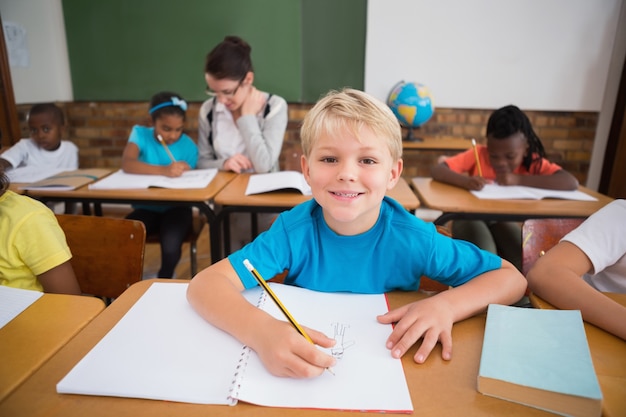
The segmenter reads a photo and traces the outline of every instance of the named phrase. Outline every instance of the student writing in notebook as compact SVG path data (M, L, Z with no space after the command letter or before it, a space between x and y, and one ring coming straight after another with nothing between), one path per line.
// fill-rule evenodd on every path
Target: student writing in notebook
M38 170L61 169L73 170L78 168L78 149L74 143L62 139L65 127L63 111L53 103L40 103L33 106L30 110L28 116L28 127L30 131L30 138L22 139L10 148L0 154L0 163L9 175L14 168L33 167Z
M126 173L163 175L170 177L179 177L185 171L196 168L198 152L195 142L184 132L187 104L180 95L170 92L159 92L151 98L149 112L153 125L149 127L137 125L133 127L122 157L122 168ZM173 277L175 268L180 259L183 241L192 225L192 208L183 206L166 206L136 205L127 218L142 221L145 225L147 234L158 232L160 237L161 255L161 266L156 277L165 278Z
M442 344L442 357L447 360L452 358L451 332L453 323L485 310L489 303L509 304L521 299L526 287L525 279L510 263L465 241L455 240L438 233L433 225L425 223L384 194L397 183L403 169L401 128L390 109L383 103L360 91L347 89L339 92L331 92L317 103L306 116L301 131L303 154L302 170L315 198L279 215L269 229L243 248L204 270L194 277L188 288L188 300L200 315L256 351L269 371L276 375L294 377L314 377L335 364L334 359L305 340L290 324L275 319L245 301L240 292L257 284L242 262L250 258L260 275L268 278L288 270L285 283L320 291L335 292L380 293L396 290L414 291L418 289L421 275L426 275L454 288L381 315L377 320L383 324L397 323L386 344L391 355L399 359L417 340L423 340L414 358L417 363L423 363L438 342ZM307 333L319 347L332 347L334 340L317 331L308 328Z
M72 255L66 241L64 233L59 225L53 212L43 204L29 197L17 194L8 189L9 180L4 171L4 166L0 164L0 238L2 245L0 252L0 285L31 290L53 293L80 294L80 289L70 262Z
M208 53L205 64L205 79L207 87L207 94L211 97L202 104L199 114L198 127L199 168L217 168L228 171L264 173L278 171L279 167L278 163L288 120L288 109L286 101L280 96L259 90L254 86L255 74L251 58L251 46L244 40L236 36L228 36ZM250 216L235 212L233 224L231 247L235 249L250 241ZM275 216L271 214L259 214L259 229L265 231Z
M580 310L583 319L621 338L626 340L626 307L600 293L609 292L626 293L626 200L618 198L592 215L579 226L562 238L560 242L543 256L539 258L527 275L530 288L540 297L559 308Z
M493 112L489 117L486 129L487 145L478 145L475 151L470 149L459 154L442 160L430 170L433 179L470 190L480 190L489 182L495 182L501 185L518 185L559 190L575 190L578 185L577 179L558 165L547 160L545 151L540 139L535 132L526 114L515 105L508 105ZM494 222L455 220L452 226L453 237L472 242L482 248L499 255L512 262L516 267L521 268L521 235L520 224L513 222ZM482 176L478 174L482 169Z

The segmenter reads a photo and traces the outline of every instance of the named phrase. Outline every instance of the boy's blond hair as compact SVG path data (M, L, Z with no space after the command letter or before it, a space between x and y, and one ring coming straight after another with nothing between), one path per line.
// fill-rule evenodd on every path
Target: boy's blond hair
M385 141L389 149L392 158L394 162L402 158L402 134L400 125L395 116L387 105L367 94L355 89L346 88L340 91L332 90L319 100L316 104L307 114L301 128L301 143L304 156L308 158L315 143L322 134L333 134L345 127L357 137L361 128L368 127L376 136Z

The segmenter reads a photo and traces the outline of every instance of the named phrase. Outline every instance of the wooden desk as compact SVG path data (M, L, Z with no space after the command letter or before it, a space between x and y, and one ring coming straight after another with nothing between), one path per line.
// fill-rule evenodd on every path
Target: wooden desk
M409 141L403 140L402 145L404 151L463 151L471 148L471 140L457 137L423 137L423 141Z
M585 322L584 325L594 366L603 394L602 414L606 417L626 416L626 341L619 338L591 324ZM532 304L535 308L552 309L556 308L533 293L529 297ZM604 293L609 297L626 307L626 294L614 293Z
M0 401L5 398L33 373L105 308L103 301L93 297L55 294L45 294L16 317L0 329L0 356L1 360L0 385Z
M229 225L229 214L235 212L259 213L264 212L274 213L290 209L299 204L313 198L294 191L282 191L250 195L244 195L251 174L241 174L229 183L216 195L214 200L216 204L222 206L219 216L224 228L224 256L230 252ZM405 179L401 177L395 187L386 194L393 198L409 211L413 211L419 207L419 201ZM252 232L253 238L257 235L256 219L253 215Z
M423 205L429 208L442 211L442 215L436 219L434 223L441 225L453 219L522 221L531 218L544 218L587 217L614 199L581 186L580 190L599 199L595 201L580 201L556 199L528 200L491 200L479 199L465 189L436 181L426 177L414 177L411 183Z
M199 189L175 189L157 188L114 190L92 190L86 186L70 191L28 190L26 194L45 202L52 201L76 202L86 204L94 204L96 208L96 214L101 216L100 205L104 203L115 204L144 204L148 203L154 205L185 205L198 208L201 213L207 218L211 243L212 262L219 258L220 236L217 224L217 216L210 204L212 200L223 187L235 178L237 174L230 172L220 171L207 187Z
M350 413L342 411L291 409L278 409L252 405L241 402L234 407L191 404L138 399L57 394L55 386L74 366L122 317L153 282L173 282L177 280L148 280L133 285L101 314L7 398L0 403L0 415L20 417L57 416L69 417L125 415L154 417L178 415L189 417L213 415L246 416L318 416L323 417L340 416L344 417ZM456 324L453 330L454 353L452 361L442 361L439 345L423 365L417 365L412 361L417 347L412 348L402 359L416 415L445 417L450 416L554 416L549 413L514 403L482 395L476 389L479 364L484 332L485 318L484 314ZM396 308L426 295L414 292L407 293L395 292L389 295L390 308ZM184 341L181 341L180 352L163 352L163 356L185 354Z

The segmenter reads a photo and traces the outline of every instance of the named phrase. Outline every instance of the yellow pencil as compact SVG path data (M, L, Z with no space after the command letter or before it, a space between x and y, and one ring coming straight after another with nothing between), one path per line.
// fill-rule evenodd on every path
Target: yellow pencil
M157 135L157 137L159 141L163 146L166 151L172 162L173 163L177 162L176 161L176 160L163 139L161 135Z
M253 276L262 288L267 292L270 297L288 320L292 325L306 340L312 344L314 344L313 340L310 337L289 312L278 298L277 296L270 287L260 274L253 266L248 259L243 260L244 265ZM331 368L326 368L330 373L334 375L334 373Z
M477 149L476 144L476 142L474 138L471 139L473 140L471 140L475 158L479 176L483 177L481 166Z

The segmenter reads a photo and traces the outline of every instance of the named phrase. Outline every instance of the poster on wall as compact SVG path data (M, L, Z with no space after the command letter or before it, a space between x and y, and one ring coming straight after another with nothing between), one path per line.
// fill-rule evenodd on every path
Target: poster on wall
M18 23L7 21L3 23L3 27L4 35L10 67L17 68L17 67L26 68L30 66L29 53L27 42L27 36L26 29Z

